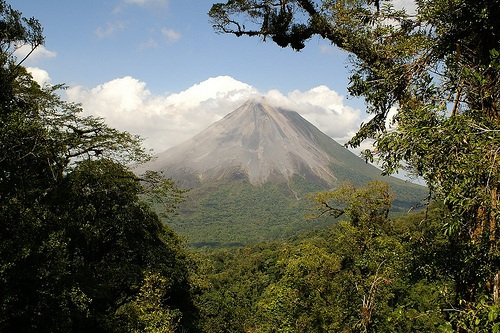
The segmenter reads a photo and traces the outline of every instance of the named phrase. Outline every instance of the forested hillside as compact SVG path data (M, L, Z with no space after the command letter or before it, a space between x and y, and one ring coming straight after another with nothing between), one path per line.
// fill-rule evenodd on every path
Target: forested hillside
M440 231L439 225L443 212L441 207L431 206L427 213L413 214L402 219L390 220L386 218L391 201L386 184L375 182L364 188L343 188L331 194L340 203L350 203L341 222L323 230L306 233L284 242L263 243L231 252L206 253L204 258L207 262L201 271L208 284L205 292L198 298L204 332L452 332L453 325L465 327L452 305L456 298L453 277L456 261L454 255L455 247ZM490 327L496 319L497 306L490 318L487 311L478 315L482 323L477 327ZM323 215L323 203L317 213Z
M393 9L390 1L238 0L214 5L209 15L220 32L263 37L283 47L303 48L310 37L318 34L354 56L350 90L353 95L364 97L373 116L350 142L355 146L368 137L375 140L375 150L364 152L367 159L378 158L387 174L404 167L424 178L432 194L425 211L393 219L388 215L393 198L387 184L374 182L318 193L311 208L312 222L325 223L336 217L340 222L281 241L255 244L230 251L204 252L187 250L181 238L162 222L151 206L162 206L167 217L176 212L186 193L153 172L137 176L125 166L149 160L136 136L110 128L103 119L83 116L80 106L64 101L59 92L65 86L37 84L14 52L23 45L33 50L44 43L43 28L35 18L26 18L3 0L0 4L0 332L500 332L499 177L500 118L499 111L500 0L418 0L415 15ZM396 111L395 128L386 128L387 115L391 109Z
M81 116L80 106L63 101L58 93L62 86L39 86L14 55L17 48L27 44L33 50L44 42L42 28L36 18L26 19L4 1L0 1L0 253L0 332L109 332L152 331L171 332L180 328L195 332L196 311L191 298L190 261L179 239L159 218L141 198L161 198L167 215L173 210L183 193L170 183L152 174L140 179L127 169L126 163L148 160L137 137L109 128L102 119Z

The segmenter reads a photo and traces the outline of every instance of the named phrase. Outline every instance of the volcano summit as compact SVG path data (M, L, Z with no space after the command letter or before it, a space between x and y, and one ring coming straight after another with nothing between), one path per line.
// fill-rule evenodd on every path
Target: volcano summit
M345 171L354 170L365 164L360 158L351 153L320 131L296 112L273 107L262 100L250 100L237 109L189 140L157 155L154 161L140 168L164 172L167 177L171 177L185 186L194 186L198 183L217 181L225 179L246 178L253 186L267 182L285 181L296 175L326 186L335 186L340 181L346 180ZM377 168L369 167L370 174ZM336 169L341 172L336 175Z
M264 99L248 101L231 113L190 139L157 155L153 161L141 166L136 171L152 170L162 172L165 177L173 178L181 188L190 188L189 201L179 219L184 220L172 226L179 232L191 236L190 225L201 233L198 241L205 240L214 228L224 237L227 230L231 229L236 233L243 232L247 228L264 225L269 222L275 228L277 223L282 223L283 228L290 229L290 223L303 223L304 209L312 203L304 203L305 193L329 190L341 186L342 182L348 181L358 186L377 179L389 183L396 195L396 207L403 208L416 204L426 196L426 188L392 177L382 177L380 170L364 161L315 127L296 112L269 105ZM294 206L296 217L284 213L290 205ZM281 200L279 204L268 202ZM260 233L268 233L265 227ZM219 238L210 240L218 243ZM296 205L302 199L302 206ZM265 206L265 212L258 213ZM240 226L236 221L244 221ZM272 210L281 209L278 213Z

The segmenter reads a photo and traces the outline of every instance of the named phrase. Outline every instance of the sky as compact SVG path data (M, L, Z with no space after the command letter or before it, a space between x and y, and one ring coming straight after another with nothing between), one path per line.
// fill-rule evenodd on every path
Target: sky
M28 0L6 0L13 8L22 12L24 17L36 17L44 28L45 45L39 48L23 63L40 84L66 84L69 88L61 93L68 101L81 103L85 115L102 116L110 126L143 136L145 147L159 153L192 137L242 104L249 98L263 95L271 103L299 112L302 116L340 143L345 143L359 128L360 123L367 120L362 100L349 97L347 93L349 66L347 54L319 38L312 38L301 52L281 48L272 42L263 42L260 38L217 34L213 29L207 14L215 0ZM410 6L410 0L395 0L397 7ZM23 49L17 57L22 58Z

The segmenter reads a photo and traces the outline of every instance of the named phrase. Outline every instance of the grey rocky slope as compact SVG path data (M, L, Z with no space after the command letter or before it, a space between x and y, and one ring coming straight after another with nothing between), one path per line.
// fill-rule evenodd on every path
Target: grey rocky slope
M293 112L271 107L263 101L252 100L247 102L236 110L189 140L158 155L154 161L144 167L151 169L164 172L164 174L185 183L190 179L190 186L195 182L216 181L224 178L239 177L246 177L254 186L269 181L285 180L296 174L319 179L332 184L336 179L329 166L332 159L327 152L319 148L315 142L315 136L305 124L303 119Z
M157 155L153 161L140 167L139 171L146 169L163 172L166 177L170 177L177 181L184 187L195 187L201 184L233 179L247 179L252 185L259 185L269 181L275 182L288 181L294 174L327 188L336 187L343 181L350 181L356 184L361 184L374 179L381 179L380 170L368 164L319 130L296 112L274 107L266 103L264 99L248 101L237 109L192 138ZM394 187L412 185L391 177L382 178Z

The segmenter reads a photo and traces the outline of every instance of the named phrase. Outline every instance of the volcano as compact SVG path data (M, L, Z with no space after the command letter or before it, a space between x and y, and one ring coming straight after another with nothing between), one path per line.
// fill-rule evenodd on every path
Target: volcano
M336 186L341 181L362 179L367 180L380 174L380 170L371 166L319 130L296 112L274 107L266 103L264 99L250 100L237 109L189 140L157 155L154 160L140 168L163 172L165 176L173 178L184 186L191 187L209 182L245 178L253 185L260 185L266 182L283 182L296 175L325 186Z
M175 225L180 226L180 232L192 237L189 225L199 231L203 230L196 241L203 241L215 227L219 236L209 242L216 243L222 238L228 239L225 231L230 229L237 235L250 225L255 229L255 225L266 225L262 220L276 220L266 226L274 230L278 219L285 229L290 229L290 216L278 214L279 218L274 215L272 207L267 207L267 201L280 199L278 206L287 211L288 204L284 198L288 196L299 215L293 218L302 221L305 204L297 207L297 201L303 200L309 192L338 188L346 180L358 186L373 180L382 180L388 183L396 194L396 207L410 207L426 197L426 188L392 177L381 177L381 170L367 163L318 129L296 112L272 106L263 99L254 99L246 102L238 108L190 139L155 156L154 160L140 167L136 171L152 170L162 172L165 177L172 178L180 187L191 189L190 199ZM263 234L270 234L264 227L255 237L261 241ZM238 229L236 221L246 221ZM234 236L238 244L247 242ZM248 216L244 216L244 211L249 205ZM265 205L265 214L259 211ZM243 202L238 201L240 196L244 196ZM274 233L283 235L279 229ZM228 211L236 211L234 215Z

